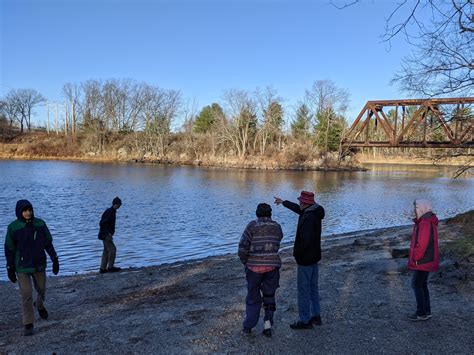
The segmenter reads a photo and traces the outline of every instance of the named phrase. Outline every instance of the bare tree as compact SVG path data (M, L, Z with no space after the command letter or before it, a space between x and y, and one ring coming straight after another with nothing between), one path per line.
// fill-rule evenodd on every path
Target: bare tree
M84 94L83 107L83 125L86 130L90 129L94 130L106 128L105 115L105 110L102 95L102 86L100 82L95 80L89 80L81 84L82 89Z
M181 106L181 92L172 90L166 90L151 86L146 86L143 91L145 102L142 114L142 118L144 122L144 132L147 139L146 142L147 146L155 155L164 156L166 152L165 150L171 131L171 125L172 121L176 116Z
M452 95L454 94L473 95L474 79L473 73L474 65L474 3L470 0L453 0L449 2L437 0L419 0L412 4L411 11L403 22L394 23L397 14L403 10L402 6L396 8L387 21L385 40L390 40L398 34L403 34L414 47L414 52L403 60L402 69L395 75L393 82L397 84L405 91L426 96ZM422 16L428 12L430 20L426 21ZM405 1L404 6L408 6Z
M64 84L62 89L62 93L66 100L66 106L71 114L71 129L74 137L77 126L79 116L83 115L81 95L82 93L81 86L77 84L69 83Z
M227 125L222 127L222 133L226 140L230 141L236 149L239 157L243 157L248 153L249 145L255 133L257 120L256 115L256 103L249 92L241 90L232 89L224 93L224 99L229 111L230 120Z
M0 134L2 139L4 139L10 134L12 130L12 125L14 120L11 115L9 111L9 105L7 101L1 98L0 103Z
M115 79L107 80L102 88L102 96L103 96L107 128L114 132L129 132L135 130L139 122L139 117L145 105L144 98L144 91L147 84L141 83L137 83L128 79L119 81Z
M11 117L17 120L20 125L20 132L23 133L24 131L24 127L26 124L27 129L31 131L32 122L31 122L34 109L37 105L45 101L44 97L40 93L33 89L18 89L16 90L11 90L7 95L6 100L8 103L8 112L12 114Z
M282 99L278 94L276 90L271 87L267 87L262 91L256 89L256 95L258 104L262 119L261 123L255 138L255 143L258 139L260 143L260 154L264 155L266 151L268 142L272 143L276 140L278 145L278 149L282 149L281 148L283 117Z
M12 128L15 121L21 122L22 117L20 112L19 107L16 103L16 99L12 92L10 92L1 102L1 110L8 122L11 129Z
M344 116L349 103L349 93L344 89L337 87L335 83L329 80L316 80L310 90L306 90L305 96L305 100L310 105L316 119L315 126L316 142L318 146L327 152L334 149L334 145L339 145L337 141L342 133L340 125L344 120Z
M102 85L99 81L93 80L89 80L81 84L82 91L84 96L82 104L82 113L83 127L86 132L91 132L94 134L97 146L97 149L100 153L105 147L105 137L107 129L105 115L104 101L102 95Z

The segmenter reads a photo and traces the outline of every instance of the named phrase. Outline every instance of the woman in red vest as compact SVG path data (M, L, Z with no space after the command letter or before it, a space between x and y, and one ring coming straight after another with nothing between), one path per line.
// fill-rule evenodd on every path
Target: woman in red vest
M414 207L416 218L413 220L414 224L410 247L408 266L409 269L414 270L412 281L412 287L414 291L417 305L417 309L415 313L409 316L409 319L415 321L423 321L431 318L431 309L429 293L427 284L429 273L439 270L438 228L438 219L432 211L432 206L430 201L422 199L418 199L414 201Z

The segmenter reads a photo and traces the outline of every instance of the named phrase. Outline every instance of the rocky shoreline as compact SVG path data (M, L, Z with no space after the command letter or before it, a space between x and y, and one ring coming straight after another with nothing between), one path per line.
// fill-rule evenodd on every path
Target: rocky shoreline
M433 318L425 322L411 322L405 318L416 306L410 283L411 274L407 269L403 252L408 246L412 226L404 226L323 237L323 259L320 265L320 290L323 325L311 330L294 331L289 328L289 323L297 319L296 266L291 255L291 245L283 248L280 287L277 292L277 308L273 338L262 337L262 320L251 336L244 336L240 331L245 307L245 275L236 255L211 257L197 261L123 270L119 273L102 275L94 273L71 276L49 277L48 282L47 305L50 315L47 321L36 319L34 336L23 338L18 285L1 281L0 353L181 353L323 353L327 354L402 353L471 354L474 344L474 254L460 254L452 247L467 240L472 243L474 226L472 210L467 216L440 222L442 259L441 270L432 274L430 284Z

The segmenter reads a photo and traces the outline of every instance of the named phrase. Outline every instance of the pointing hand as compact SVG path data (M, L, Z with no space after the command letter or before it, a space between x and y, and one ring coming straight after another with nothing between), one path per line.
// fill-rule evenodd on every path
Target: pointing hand
M278 197L274 197L275 201L273 202L277 205L279 205L284 202L283 201L282 199Z

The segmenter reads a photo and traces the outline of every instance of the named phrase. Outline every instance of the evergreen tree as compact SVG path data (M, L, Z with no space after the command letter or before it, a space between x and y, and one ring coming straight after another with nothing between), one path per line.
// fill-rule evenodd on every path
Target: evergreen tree
M322 112L316 115L317 122L315 128L315 143L318 148L322 151L328 152L331 151L337 151L339 147L342 137L342 135L347 124L345 118L342 116L337 116L333 110L328 111L323 113Z
M194 124L194 132L199 133L205 133L209 131L217 120L218 117L223 117L223 111L219 104L214 103L210 106L205 106L196 118Z
M302 104L297 108L296 116L295 120L291 124L292 137L296 138L304 138L309 136L310 132L311 112L306 104Z

